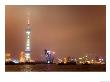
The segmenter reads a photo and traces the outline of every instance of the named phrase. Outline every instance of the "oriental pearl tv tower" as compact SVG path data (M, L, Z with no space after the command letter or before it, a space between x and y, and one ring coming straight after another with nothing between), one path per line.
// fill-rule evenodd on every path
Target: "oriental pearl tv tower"
M31 60L31 42L30 44L31 40L31 31L30 20L28 16L27 22L27 26L25 30L25 38L26 36L25 43L25 62L30 62Z

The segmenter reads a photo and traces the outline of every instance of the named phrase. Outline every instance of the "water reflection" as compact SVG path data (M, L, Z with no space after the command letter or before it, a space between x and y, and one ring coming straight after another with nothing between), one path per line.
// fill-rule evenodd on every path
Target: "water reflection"
M49 64L38 64L34 65L6 65L5 67L5 71L14 71L25 72L29 72L34 71L32 72L38 71L36 72L40 71L38 72L45 71L64 71L62 72L67 71L80 71L78 72L83 71L106 71L106 65L63 65Z
M31 72L33 67L31 66L33 65L22 65L24 66L20 66L21 71L27 72Z

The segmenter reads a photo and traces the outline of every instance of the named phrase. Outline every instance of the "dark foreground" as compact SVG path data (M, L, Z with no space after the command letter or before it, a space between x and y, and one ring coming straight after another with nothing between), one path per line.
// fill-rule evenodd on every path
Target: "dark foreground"
M63 65L49 64L40 64L32 65L26 64L28 65L5 65L5 71L8 72L15 72L13 71L18 72L32 72L30 71L35 72L47 72L45 71L50 72L50 71L53 72L58 72L56 71L63 72L106 72L106 65L105 64L101 65L103 64L99 65Z

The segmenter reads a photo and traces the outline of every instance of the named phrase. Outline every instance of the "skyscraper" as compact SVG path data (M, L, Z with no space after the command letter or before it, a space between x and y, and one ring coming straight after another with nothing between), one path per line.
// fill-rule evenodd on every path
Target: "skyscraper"
M19 61L20 63L24 63L25 61L25 54L22 50L19 55Z
M30 44L31 35L31 31L30 22L29 18L28 18L26 30L25 29L26 38L25 51L25 60L26 62L30 62L31 58L30 54L31 56L31 47L30 46L31 42Z
M54 57L52 56L52 52L48 50L44 49L46 50L44 50L46 59L48 64L53 63ZM54 53L55 53L55 52L54 51Z
M6 53L5 56L5 62L9 62L12 61L11 54L12 53Z

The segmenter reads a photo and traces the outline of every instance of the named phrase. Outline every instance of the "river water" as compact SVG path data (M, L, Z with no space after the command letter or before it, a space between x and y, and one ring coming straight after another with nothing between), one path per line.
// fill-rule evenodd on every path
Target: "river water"
M38 64L34 65L5 65L5 71L8 72L106 72L106 65L63 65L49 64Z

